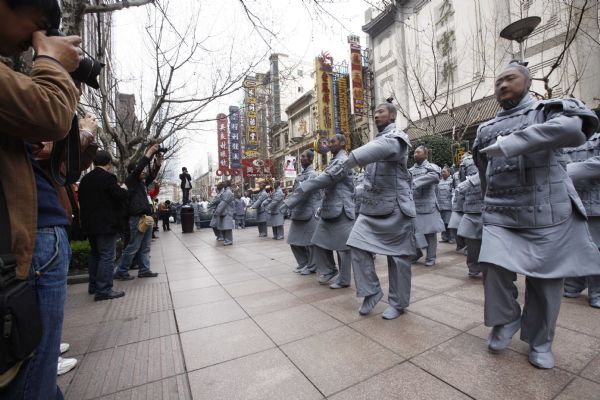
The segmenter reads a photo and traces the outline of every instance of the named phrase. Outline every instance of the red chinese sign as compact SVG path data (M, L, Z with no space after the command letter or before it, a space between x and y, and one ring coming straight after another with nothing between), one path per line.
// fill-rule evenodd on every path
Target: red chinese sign
M274 176L274 166L272 160L263 160L255 158L242 158L243 172L243 176L245 177L266 178Z
M218 146L218 169L216 173L219 176L224 174L229 175L230 171L229 158L229 147L228 124L228 119L226 114L220 113L217 116Z
M363 84L361 48L358 37L349 37L351 62L351 83L352 91L351 89L353 110L355 115L364 115L365 104Z

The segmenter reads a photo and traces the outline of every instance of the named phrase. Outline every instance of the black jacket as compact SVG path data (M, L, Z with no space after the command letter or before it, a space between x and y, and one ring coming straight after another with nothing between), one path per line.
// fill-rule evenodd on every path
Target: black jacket
M127 177L125 181L126 185L128 188L128 215L131 216L152 215L152 208L148 199L147 186L151 184L154 179L152 175L147 175L143 181L139 181L139 175L149 163L150 160L145 156L143 156L138 163L136 167Z
M99 167L97 167L82 178L79 187L78 196L80 207L80 217L83 231L88 235L109 234L120 232L120 210L127 198L127 191L119 186L117 180L116 176Z
M180 187L181 189L185 189L186 180L187 182L188 180L190 184L189 188L191 189L192 186L191 181L191 175L188 173L183 173L179 175L179 179L181 180Z

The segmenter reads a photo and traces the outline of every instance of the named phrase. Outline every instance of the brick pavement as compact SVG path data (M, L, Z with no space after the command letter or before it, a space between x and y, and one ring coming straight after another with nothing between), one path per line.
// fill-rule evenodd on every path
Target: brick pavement
M493 356L486 349L485 339L488 329L483 326L483 291L480 279L468 279L463 256L453 251L453 246L440 245L437 266L428 269L421 264L413 265L413 287L409 311L394 321L382 321L383 301L371 316L361 317L357 312L360 305L353 288L334 290L317 284L315 275L301 276L291 272L295 262L286 242L258 238L255 227L234 231L234 246L223 247L208 229L184 235L175 231L164 233L152 245L152 269L160 273L159 278L116 283L116 288L126 290L125 298L95 303L85 284L69 286L63 340L72 344L68 357L75 356L80 362L76 369L58 379L67 399L360 399L600 399L600 311L587 307L586 298L564 299L555 340L556 368L547 372L533 368L527 361L527 347L516 338L505 353ZM384 256L375 262L387 294L387 275ZM524 280L518 281L523 299Z

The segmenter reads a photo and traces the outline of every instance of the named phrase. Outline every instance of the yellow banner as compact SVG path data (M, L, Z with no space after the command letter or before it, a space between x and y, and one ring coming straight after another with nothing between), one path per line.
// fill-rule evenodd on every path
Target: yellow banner
M342 76L337 81L338 85L339 101L339 110L340 126L343 133L346 138L347 143L346 148L350 149L351 147L350 126L349 117L348 86L348 76Z
M328 137L332 137L335 134L334 119L333 98L331 68L333 67L322 57L317 57L315 60L315 65L316 85L315 92L317 97L318 117L318 129L325 133Z

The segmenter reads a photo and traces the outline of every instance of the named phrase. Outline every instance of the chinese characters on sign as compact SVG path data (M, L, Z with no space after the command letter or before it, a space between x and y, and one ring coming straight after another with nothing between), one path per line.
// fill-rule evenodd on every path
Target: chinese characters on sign
M256 95L256 85L255 81L245 80L243 84L245 91L246 123L247 132L246 139L246 150L257 150L259 144L258 131L258 123L256 105L257 100Z
M229 106L229 134L230 156L230 164L232 169L237 169L241 168L241 154L240 131L240 112L239 107L233 106Z
M218 168L217 175L229 174L229 147L228 126L228 122L227 115L220 113L217 116L218 147L218 161L219 165Z
M340 121L341 129L343 133L346 138L346 148L351 149L350 127L349 123L348 84L348 76L342 76L337 81L338 85L339 99L339 117Z
M362 74L362 65L361 48L358 36L348 36L348 42L350 43L351 73L351 83L352 91L351 89L353 110L355 115L364 115L365 104Z
M325 53L315 59L316 83L316 87L318 111L318 129L326 133L327 136L331 137L334 133L334 109L333 104L332 81L331 73L333 65L333 59L326 53Z
M253 178L265 178L274 176L274 168L272 160L262 160L255 158L243 158L242 162L243 168L243 176Z

